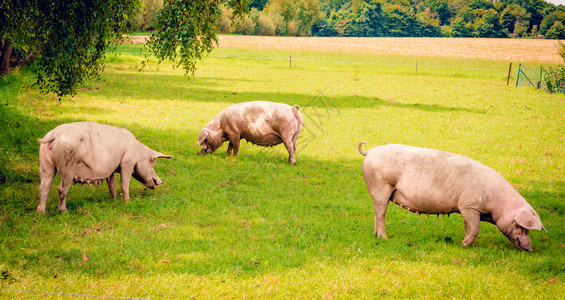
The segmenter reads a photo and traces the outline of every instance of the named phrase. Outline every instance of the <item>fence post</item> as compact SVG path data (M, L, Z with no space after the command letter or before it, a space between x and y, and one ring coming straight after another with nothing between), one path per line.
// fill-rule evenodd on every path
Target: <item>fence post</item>
M516 83L516 87L518 87L519 80L521 73L521 64L519 64L519 67L517 75Z
M292 59L290 58L292 58L290 54L289 59L289 68L291 68L292 62L291 61Z
M512 64L512 62L510 62L508 73L507 80L507 86L509 85L509 81L511 76Z
M415 67L415 74L417 74L418 70L418 63L416 60Z
M540 69L540 81L538 83L538 90L541 89L542 84L541 84L543 81L543 66L541 66Z

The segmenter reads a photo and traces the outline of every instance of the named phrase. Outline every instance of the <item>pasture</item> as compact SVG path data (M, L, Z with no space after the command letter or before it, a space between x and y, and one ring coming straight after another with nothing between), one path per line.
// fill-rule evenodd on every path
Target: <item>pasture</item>
M74 98L64 98L60 103L54 95L42 95L33 86L33 77L25 70L3 79L0 85L0 298L128 297L133 298L390 298L562 298L565 293L565 125L565 97L506 85L508 61L418 56L384 55L338 52L219 48L199 64L195 76L188 79L169 63L148 64L141 73L141 45L123 45L110 55L100 81L89 81ZM534 207L548 232L531 231L532 253L520 251L493 225L483 222L475 244L463 250L464 225L460 214L443 217L416 215L390 203L386 218L388 241L373 237L373 203L363 182L358 142L367 141L366 149L393 142L448 151L473 158L499 171ZM145 145L175 158L157 161L155 169L164 183L151 191L133 179L130 188L131 203L125 204L120 197L111 200L106 186L72 185L67 196L67 214L57 213L57 176L48 199L46 216L37 214L39 175L37 139L59 124L77 121L93 121L127 128ZM262 148L242 142L238 158L226 156L227 144L211 155L198 155L197 136L206 123L231 103L262 100L300 105L305 124L298 146L296 167L288 164L285 147Z

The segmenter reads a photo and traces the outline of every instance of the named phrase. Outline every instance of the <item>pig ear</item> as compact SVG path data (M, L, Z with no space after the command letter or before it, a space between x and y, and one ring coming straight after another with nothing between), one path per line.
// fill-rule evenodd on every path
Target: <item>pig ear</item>
M203 145L204 142L209 135L208 131L206 130L202 130L199 135L198 140L198 141L197 145L199 146Z
M174 157L172 156L166 155L156 151L152 150L152 152L150 152L151 159L155 160L157 158L161 158L170 159Z
M517 214L514 218L517 224L526 229L531 230L533 229L538 230L542 230L547 231L543 226L539 217L535 216L530 212L524 209Z

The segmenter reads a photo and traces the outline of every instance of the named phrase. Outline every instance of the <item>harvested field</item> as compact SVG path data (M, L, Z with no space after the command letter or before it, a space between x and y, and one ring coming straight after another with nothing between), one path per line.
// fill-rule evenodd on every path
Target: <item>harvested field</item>
M562 63L563 59L558 53L559 41L542 39L498 39L476 38L353 38L331 37L281 37L259 36L218 35L219 47L226 48L263 49L267 50L318 51L386 55L398 55L432 57L459 58L480 59L515 62ZM143 36L133 36L128 39L133 44L144 43L147 37Z
M433 57L481 59L503 61L551 63L563 63L562 59L558 52L559 41L553 40L515 39L438 38L343 38L331 37L327 38L317 37L265 37L251 36L219 35L219 47L232 48L272 49L284 50L340 52L385 55L400 55Z

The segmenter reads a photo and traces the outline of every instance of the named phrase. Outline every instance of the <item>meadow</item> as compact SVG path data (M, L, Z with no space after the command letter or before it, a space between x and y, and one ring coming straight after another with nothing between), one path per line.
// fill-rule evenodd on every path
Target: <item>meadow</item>
M0 81L0 298L230 298L339 298L528 298L561 299L565 296L565 170L565 97L507 84L507 61L307 51L219 48L199 64L195 75L189 79L170 63L149 62L141 73L141 45L122 45L109 55L101 80L87 82L72 99L40 94L28 70L21 70ZM449 217L419 216L390 204L386 219L388 240L378 239L372 235L373 217L372 201L363 182L358 142L367 141L365 149L393 142L454 152L477 160L499 171L535 208L548 232L530 232L534 252L519 251L494 225L483 222L475 244L463 250L464 223L457 213ZM127 128L145 145L175 158L157 161L155 169L164 183L151 191L133 179L130 188L131 203L125 204L121 198L110 199L106 186L73 185L67 194L67 214L57 212L57 176L48 199L46 215L37 214L39 176L37 139L59 124L76 121L93 121ZM297 166L288 165L285 147L262 148L243 142L238 158L226 156L227 144L211 155L198 155L197 136L206 123L231 103L262 100L300 105L305 123L298 145Z

